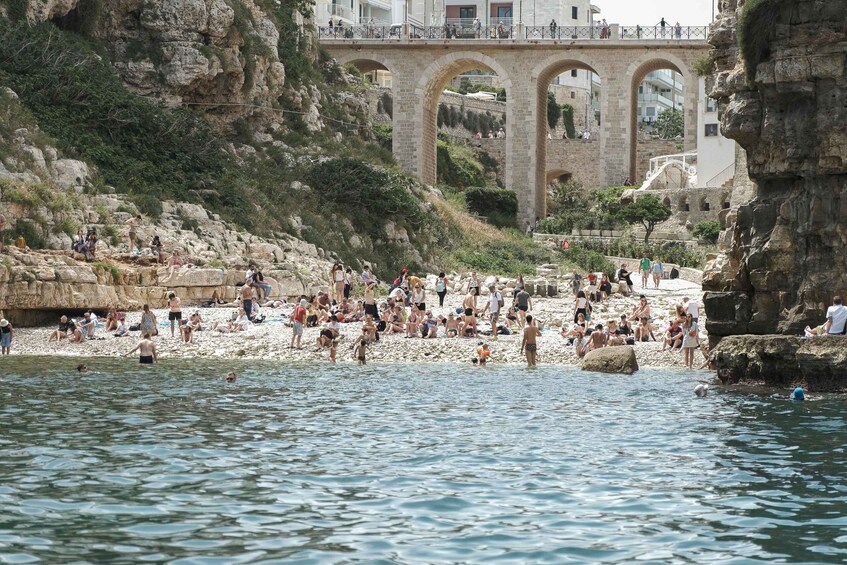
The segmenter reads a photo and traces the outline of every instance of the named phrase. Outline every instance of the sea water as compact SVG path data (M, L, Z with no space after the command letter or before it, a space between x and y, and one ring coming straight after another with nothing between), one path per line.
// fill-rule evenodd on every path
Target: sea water
M799 403L787 401L787 391L729 391L712 388L707 398L696 398L692 388L709 373L646 369L631 377L590 374L567 368L472 367L468 365L290 365L240 362L176 361L141 367L131 360L91 360L92 373L78 375L74 359L0 359L0 563L499 563L670 563L845 562L847 558L847 469L844 398L830 397ZM239 373L235 385L224 382L228 369Z

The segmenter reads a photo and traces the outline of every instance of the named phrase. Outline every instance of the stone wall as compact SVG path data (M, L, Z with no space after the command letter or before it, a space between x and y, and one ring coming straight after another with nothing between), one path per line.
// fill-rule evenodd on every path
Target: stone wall
M684 140L644 139L640 137L637 141L636 153L637 157L636 168L636 176L632 181L635 185L639 185L643 182L650 167L650 159L661 156L666 155L678 154L684 152Z
M709 336L779 333L799 335L805 325L820 325L835 293L847 296L847 127L847 107L844 103L847 91L847 4L842 0L777 0L758 4L759 14L752 14L750 21L769 24L747 29L747 42L764 47L746 60L738 47L738 29L745 6L740 0L724 0L710 39L718 73L711 95L721 103L723 134L745 148L750 176L756 187L752 201L728 212L720 244L723 253L708 266L704 281Z

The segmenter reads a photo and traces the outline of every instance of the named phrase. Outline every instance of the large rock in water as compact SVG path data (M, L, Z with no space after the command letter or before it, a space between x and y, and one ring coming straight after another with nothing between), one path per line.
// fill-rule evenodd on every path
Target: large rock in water
M756 3L737 0L721 0L721 15L713 25L710 40L717 72L710 95L719 101L722 114L721 130L726 137L736 140L746 152L749 176L757 184L753 200L727 213L725 230L718 239L722 255L708 265L703 282L706 327L712 341L728 335L777 333L798 336L806 325L819 325L834 294L847 294L847 127L847 25L847 3L842 0L777 0ZM738 36L745 38L746 44L739 46Z
M615 346L592 350L584 358L582 364L582 369L586 371L621 374L631 374L635 372L639 369L634 349L630 346Z
M847 337L835 336L825 336L810 338L771 335L767 336L744 335L724 338L712 352L711 358L716 365L720 380L726 384L755 383L787 388L801 386L811 391L847 391Z

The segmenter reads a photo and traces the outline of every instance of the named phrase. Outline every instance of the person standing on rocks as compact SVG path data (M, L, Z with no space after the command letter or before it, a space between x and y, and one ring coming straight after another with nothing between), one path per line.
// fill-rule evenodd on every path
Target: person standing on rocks
M12 325L7 319L0 319L0 354L5 355L9 355L12 341L14 334L14 330Z
M496 289L495 285L489 285L489 293L488 302L483 312L484 316L486 312L490 312L491 333L492 331L491 340L497 340L497 329L500 310L504 305L504 300L501 294Z
M181 322L181 299L172 291L168 296L167 306L169 310L169 319L171 336L174 337L175 333L175 325L179 325Z
M343 267L340 263L336 261L331 269L330 276L333 285L334 299L337 303L341 302L343 296L345 275Z
M139 351L139 364L152 364L157 362L157 353L155 343L150 338L150 333L144 333L143 338L138 343L135 348L126 354L126 356L131 356L135 351Z
M137 214L137 215L127 220L126 224L128 227L128 252L133 254L138 247L137 232L142 220L141 214Z
M645 255L640 261L640 267L642 283L642 288L646 288L648 283L651 265L650 259Z
M693 368L693 365L695 349L699 346L698 325L693 319L692 315L690 313L686 315L685 321L683 324L683 339L682 346L684 354L684 358L685 366L689 368Z
M574 296L576 296L580 290L582 278L581 273L580 275L576 269L574 269L572 274L571 283L573 291Z
M532 308L532 304L530 295L524 288L519 292L515 298L515 300L519 314L519 324L521 328L527 325L532 317L527 314Z
M652 276L655 287L655 289L659 289L659 284L664 272L664 268L658 256L656 256L651 266Z
M253 305L254 295L253 290L251 286L246 284L241 287L242 306L245 311L247 318L251 319Z
M475 311L477 308L477 298L480 294L480 282L478 276L476 272L472 272L467 288L468 294L473 296L473 307Z
M299 304L295 308L291 317L293 324L293 330L290 347L291 349L295 348L295 341L297 349L302 349L301 343L306 319L308 302L306 299L301 299Z
M449 282L444 272L440 272L436 281L435 288L437 294L439 298L439 307L444 307L444 299L447 293Z
M686 296L687 297L683 297L683 307L686 314L690 314L692 317L694 322L699 322L699 306L697 302L693 300Z
M369 284L377 282L371 273L371 269L369 265L365 265L362 273L361 277L363 284L367 287Z
M526 326L523 331L523 337L521 347L521 353L524 353L527 359L528 367L532 367L536 366L537 360L537 337L541 336L541 333L537 326L533 323L533 317L530 315L526 315Z

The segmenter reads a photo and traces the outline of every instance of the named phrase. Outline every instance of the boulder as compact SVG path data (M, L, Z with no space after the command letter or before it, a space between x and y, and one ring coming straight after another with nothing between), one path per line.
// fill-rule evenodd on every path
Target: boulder
M710 358L717 369L719 379L726 384L746 383L767 385L785 388L801 386L811 391L847 391L847 336L825 336L810 338L775 335L742 335L724 338L712 351Z
M583 360L581 368L585 371L619 374L631 374L639 370L634 348L630 346L616 346L614 347L606 347L590 351Z

